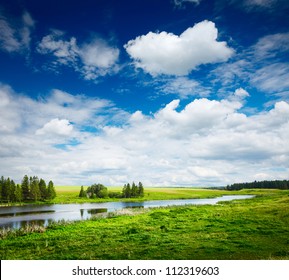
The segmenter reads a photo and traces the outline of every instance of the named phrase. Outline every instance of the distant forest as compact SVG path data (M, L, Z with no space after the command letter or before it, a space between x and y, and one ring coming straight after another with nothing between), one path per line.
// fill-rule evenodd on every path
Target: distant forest
M2 176L0 180L0 202L4 203L15 202L25 202L34 201L32 202L40 201L51 200L56 197L56 193L53 182L49 180L48 186L43 179L38 179L37 175L29 178L26 174L22 180L21 184L15 184L15 182L9 178L5 178Z
M283 190L289 189L289 180L276 180L272 181L256 181L248 183L235 183L226 187L227 190L232 190L251 189L285 189Z

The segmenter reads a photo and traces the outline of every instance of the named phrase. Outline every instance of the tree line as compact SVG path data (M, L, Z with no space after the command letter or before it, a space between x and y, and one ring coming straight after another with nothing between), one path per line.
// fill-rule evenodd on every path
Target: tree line
M289 180L276 180L272 181L256 181L247 183L235 183L226 187L227 190L232 190L251 189L289 189Z
M85 191L83 186L82 185L79 195L79 197L95 198L126 198L143 197L144 195L144 188L142 183L140 181L137 186L134 182L130 185L129 183L124 185L122 192L114 192L108 191L108 188L101 184L94 184L88 187Z
M26 174L22 180L21 184L16 184L13 179L1 177L0 182L0 201L3 203L15 202L40 201L51 200L56 197L56 193L53 182L49 180L48 186L45 181L46 180L40 179L36 176L31 177L29 178Z

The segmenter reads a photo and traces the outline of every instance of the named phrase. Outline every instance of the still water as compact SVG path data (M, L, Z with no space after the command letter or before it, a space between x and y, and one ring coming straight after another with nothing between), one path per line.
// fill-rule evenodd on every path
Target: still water
M20 228L29 224L35 224L47 226L50 222L64 220L68 221L79 220L84 220L88 219L92 216L107 212L112 212L126 208L132 208L136 207L141 208L150 208L180 205L203 205L208 204L213 205L221 201L229 201L237 199L245 199L252 198L254 195L227 195L215 198L199 199L160 200L139 202L112 202L94 203L72 204L35 205L16 206L8 207L0 207L0 228Z

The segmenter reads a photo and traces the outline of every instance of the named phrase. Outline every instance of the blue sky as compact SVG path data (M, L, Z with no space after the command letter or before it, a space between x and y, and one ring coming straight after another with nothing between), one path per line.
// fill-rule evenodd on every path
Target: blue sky
M75 185L99 182L109 185L120 185L133 181L141 181L146 185L162 186L221 185L254 180L288 179L289 171L289 4L284 0L214 0L82 1L2 1L0 6L0 168L2 175L19 180L25 175L37 175L58 184Z

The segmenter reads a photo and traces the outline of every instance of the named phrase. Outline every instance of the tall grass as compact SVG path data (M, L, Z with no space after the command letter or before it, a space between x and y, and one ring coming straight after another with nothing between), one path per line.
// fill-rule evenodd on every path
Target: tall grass
M27 224L29 225L25 225L25 226L18 229L6 228L1 228L0 231L0 239L3 239L8 238L21 236L32 233L42 233L46 231L46 227L40 225L34 224Z

